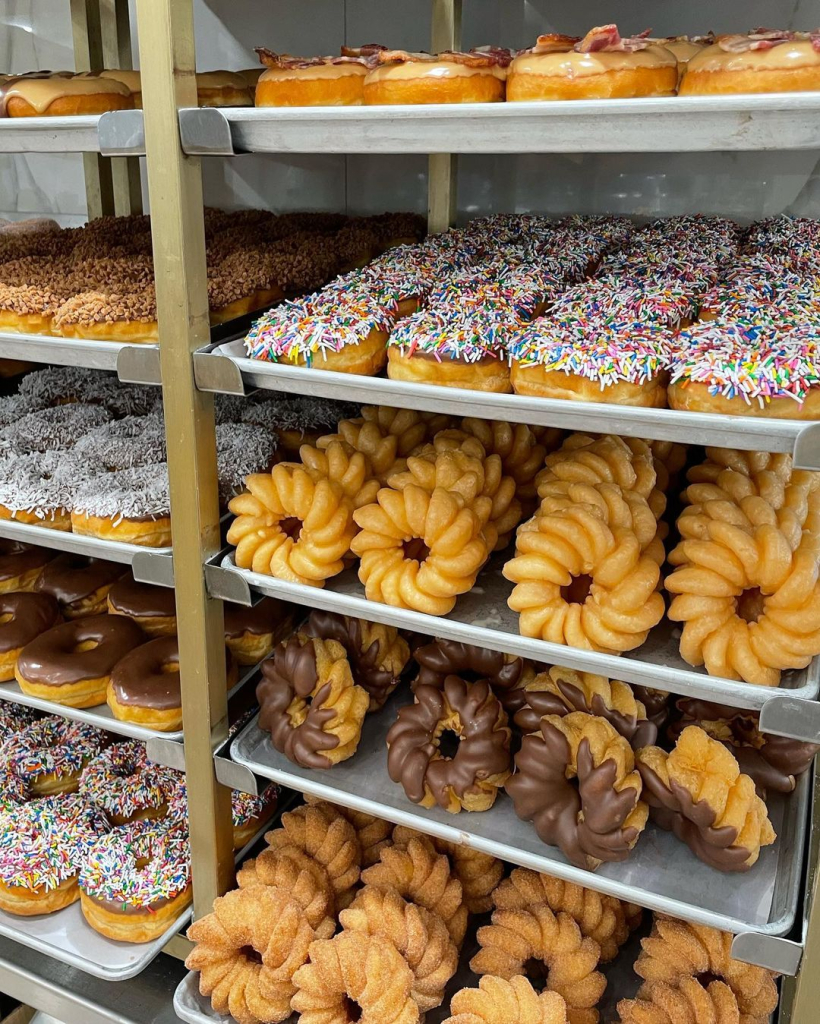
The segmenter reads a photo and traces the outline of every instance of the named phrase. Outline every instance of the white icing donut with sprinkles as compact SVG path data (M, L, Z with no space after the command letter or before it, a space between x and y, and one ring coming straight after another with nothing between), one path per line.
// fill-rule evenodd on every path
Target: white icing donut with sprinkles
M136 739L114 744L95 756L88 764L80 777L79 792L87 801L103 810L111 823L116 826L128 824L136 820L164 818L174 783L169 770L149 761L144 743Z

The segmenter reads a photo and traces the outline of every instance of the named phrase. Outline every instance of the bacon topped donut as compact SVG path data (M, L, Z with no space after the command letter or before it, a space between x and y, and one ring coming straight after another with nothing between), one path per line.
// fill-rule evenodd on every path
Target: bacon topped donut
M373 61L377 43L357 49L343 48L341 56L302 57L276 53L264 48L257 48L256 51L265 69L256 83L256 106L338 106L361 105L363 101L363 85L369 63Z
M369 105L378 104L411 104L497 102L504 100L507 72L512 56L509 51L491 47L473 49L469 52L447 51L436 54L410 52L402 50L379 50L374 56L379 65L369 72L364 82L364 103Z
M737 93L784 92L820 89L820 29L810 33L759 29L746 35L726 35L718 37L715 43L691 58L680 86L680 95Z

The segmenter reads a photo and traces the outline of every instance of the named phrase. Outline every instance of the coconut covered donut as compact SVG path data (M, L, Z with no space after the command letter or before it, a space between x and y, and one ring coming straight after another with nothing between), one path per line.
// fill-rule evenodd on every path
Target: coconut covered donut
M166 547L171 545L170 493L167 464L158 463L109 473L100 473L75 490L72 503L71 524L73 533L150 547Z
M128 469L166 462L167 450L163 422L159 417L145 416L128 416L122 419L111 421L89 431L74 445L74 452L86 458L93 464L108 472Z
M202 995L209 997L216 1013L229 1014L240 1024L255 1024L286 1021L291 1015L291 1001L297 989L292 980L297 969L307 962L311 943L318 937L326 938L333 934L335 926L331 919L318 931L311 927L299 902L281 889L259 887L235 890L215 900L213 912L195 922L186 933L195 946L186 961L186 968L200 972L199 988Z
M79 439L90 430L106 423L113 417L99 405L71 403L29 413L0 431L0 450L20 455L36 452L41 453L66 451L73 448Z
M651 993L656 984L679 985L688 978L708 975L726 984L736 999L741 1021L750 1024L765 1024L778 1002L778 997L774 974L766 969L741 962L731 957L732 935L703 925L686 922L656 914L652 934L641 940L642 951L634 966L636 973L646 981Z
M316 609L312 612L304 629L308 635L326 640L333 640L342 645L346 651L354 681L368 692L370 699L369 711L379 710L395 689L410 658L409 646L394 627L371 623L361 619Z
M564 716L546 716L541 719L539 732L524 737L520 751L515 757L516 772L505 785L519 817L533 822L536 832L545 843L558 846L574 864L594 871L604 861L622 861L629 855L647 821L648 808L641 798L642 785L630 744L604 719L578 712Z
M511 713L520 705L520 692L524 682L531 677L532 671L523 658L485 648L445 639L438 639L414 650L413 657L419 667L418 674L411 684L414 690L420 685L442 688L447 675L455 675L469 682L486 680L507 712Z
M753 780L742 773L736 760L728 749L697 726L689 726L683 730L670 754L657 747L647 747L637 753L637 765L643 784L643 791L654 822L687 844L697 857L718 870L740 872L748 870L757 862L761 848L772 844L776 838L763 800L757 795Z
M220 507L226 509L231 499L244 491L246 477L253 473L270 471L276 459L278 440L274 430L243 423L220 424L216 428L217 454L217 467Z
M280 463L269 473L249 475L246 480L248 492L233 498L228 507L237 516L228 530L228 543L236 545L235 563L240 567L307 585L321 587L326 579L341 572L357 528L353 518L354 509L373 499L375 490L370 483L370 468L365 456L340 444L332 444L323 452L304 445L300 452L304 464Z
M0 519L11 520L63 531L71 531L71 508L76 487L96 473L98 468L71 452L32 453L21 455L0 452Z
M737 1000L729 986L720 981L711 981L706 984L693 977L683 977L675 986L663 983L644 984L634 999L623 999L618 1002L619 1024L675 1024L679 1021L711 1020L719 1024L753 1020L747 1017L741 1018Z
M121 384L115 375L78 367L50 367L27 375L21 383L19 391L37 408L77 403L100 406L116 417L147 414L157 407L158 393L155 387ZM105 421L101 420L95 426Z
M278 646L262 666L262 679L256 691L260 707L259 727L269 732L274 746L292 761L305 767L327 768L352 756L358 747L362 726L370 701L367 691L354 683L344 647L334 640L324 640L297 634Z
M524 976L516 976L508 981L491 975L486 975L479 980L479 989L461 989L453 995L450 1006L451 1014L442 1024L568 1024L566 1001L556 992L546 991L539 995Z
M605 718L636 749L655 742L658 728L647 719L645 707L635 696L631 687L622 681L611 681L602 676L554 666L547 671L539 673L523 685L521 694L522 706L514 714L515 724L525 733L539 732L541 718L545 715L563 715L575 711L584 712Z
M380 935L389 941L405 959L413 974L412 996L422 1014L443 1003L445 986L455 972L458 964L458 949L451 940L445 924L438 915L402 898L395 890L365 886L357 895L350 907L339 914L339 921L344 931L370 935Z

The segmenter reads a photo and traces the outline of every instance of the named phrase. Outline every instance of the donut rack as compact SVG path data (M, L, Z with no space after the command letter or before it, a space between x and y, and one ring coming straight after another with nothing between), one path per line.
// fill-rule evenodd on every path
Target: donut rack
M183 731L164 735L113 720L99 709L78 711L23 696L15 684L0 684L0 700L26 703L147 741L152 759L188 772L195 905L160 941L113 955L108 940L67 951L76 906L51 917L51 930L0 914L0 990L69 1024L231 1023L213 1011L179 961L189 947L177 932L231 886L234 866L227 787L255 794L265 780L336 802L655 909L734 932L733 955L783 973L779 1024L811 1024L820 1000L820 899L815 898L820 840L820 778L809 771L789 798L774 798L770 807L779 838L749 875L716 875L666 834L650 827L630 860L589 873L576 869L514 816L510 801L500 800L490 812L456 817L416 807L387 776L384 735L404 694L367 722L357 756L325 773L300 769L276 752L254 719L232 739L227 728L236 703L252 691L251 672L227 694L221 644L223 599L249 605L267 594L306 608L326 609L760 712L763 732L820 743L820 660L773 690L709 676L683 663L670 628L658 627L642 649L621 659L521 637L505 602L510 586L492 563L450 616L437 618L367 601L355 572L347 571L319 590L238 569L220 539L212 394L244 395L260 389L620 435L791 453L797 466L820 471L820 424L596 405L471 392L247 360L236 325L208 328L203 208L203 160L246 154L427 154L429 230L448 228L456 208L456 154L639 153L688 152L820 151L820 93L660 99L513 105L291 109L201 109L196 106L193 0L135 0L145 109L75 117L0 120L0 153L83 153L89 217L140 209L138 157L147 157L161 345L134 345L0 332L0 358L114 371L122 381L163 386L167 434L183 442L168 445L174 547L153 551L0 520L0 535L130 564L137 580L178 588ZM127 0L71 0L76 69L132 64ZM460 48L461 0L431 0L432 50ZM611 971L609 998L628 982Z

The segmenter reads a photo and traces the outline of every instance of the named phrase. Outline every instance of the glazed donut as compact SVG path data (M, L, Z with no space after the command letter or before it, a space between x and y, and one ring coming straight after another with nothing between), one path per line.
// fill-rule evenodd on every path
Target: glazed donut
M346 652L354 681L368 693L370 701L368 710L372 712L381 708L398 685L410 657L409 646L394 627L376 624L352 617L316 609L312 611L304 630L307 635L340 643Z
M196 73L197 99L199 107L238 107L253 106L253 99L247 83L241 74L222 70L206 72Z
M135 647L117 662L110 676L107 689L107 702L115 717L120 721L135 722L161 732L178 731L182 726L181 689L179 678L179 647L176 635L159 637ZM229 689L235 684L237 676L236 664L226 647L225 658L227 684Z
M0 450L15 454L63 452L73 448L79 439L90 430L106 423L113 417L99 405L72 403L29 413L0 431Z
M388 772L394 782L401 783L409 799L425 807L439 806L451 813L488 810L494 803L499 790L510 775L510 750L511 734L505 713L486 680L470 684L452 675L446 677L442 687L415 686L415 703L400 708L397 719L387 734ZM455 741L455 750L441 749L445 737Z
M357 510L352 517L361 530L351 541L351 550L360 557L359 578L365 586L367 599L437 615L445 615L453 609L458 595L471 589L490 551L485 533L486 519L481 519L461 496L438 487L431 494L414 484L401 491L384 488L379 490L376 501Z
M436 55L395 50L381 50L375 54L376 67L368 73L364 81L363 100L365 104L418 104L499 102L504 100L507 71L511 56L509 52L491 49L487 51L474 50L467 53L444 52Z
M81 907L84 919L94 930L111 939L139 943L149 942L164 934L192 899L190 849L187 831L179 826L173 828L155 821L135 821L98 839L84 857L79 879Z
M109 829L103 815L77 795L62 794L32 801L20 807L7 809L3 816L3 827L0 831L0 910L19 916L33 916L52 913L68 906L79 898L78 879L82 863L91 844Z
M733 872L747 871L757 862L761 848L772 844L777 838L768 817L766 805L756 793L753 779L741 773L735 757L723 744L709 737L705 731L694 725L684 728L670 754L655 746L646 747L637 753L637 763L653 822L675 834L701 860L720 871Z
M107 742L106 734L90 725L51 716L34 722L7 739L0 752L0 765L9 767L27 783L33 796L50 796L77 791L82 770L89 761L104 748Z
M139 415L112 421L90 430L74 446L74 453L88 459L94 465L107 472L111 472L166 462L167 450L162 418Z
M442 1024L568 1024L566 1001L558 993L548 990L538 994L527 979L522 976L514 976L508 981L488 974L479 979L479 989L462 988L453 995L450 1006L451 1015Z
M54 598L49 595L22 592L20 593L0 593L0 681L8 681L15 678L15 667L23 649L41 634L49 630L61 621L59 606Z
M295 763L306 767L327 768L352 756L358 747L362 726L370 701L368 692L354 683L344 647L334 640L322 640L299 633L277 646L272 656L261 665L262 677L256 692L260 707L259 728L269 732L274 747Z
M147 635L152 637L176 635L176 617L175 590L169 588L136 582L131 575L126 575L113 584L107 595L107 609L109 614L126 616L136 622Z
M534 481L537 473L543 467L547 449L543 443L539 443L533 430L524 424L513 424L502 421L492 421L467 417L460 422L461 429L479 440L489 455L497 454L501 457L504 474L513 478L516 485L516 497L523 503L533 503L536 496Z
M285 603L267 596L251 608L227 602L223 606L226 644L239 666L254 665L262 661L270 655L279 639L290 632L292 621L292 609Z
M385 407L364 407L362 417L341 419L338 423L338 433L323 436L316 442L319 448L325 450L335 443L343 443L366 456L373 475L380 483L385 483L394 469L398 458L410 455L414 449L433 436L440 421L444 421L445 417L434 417L409 410L395 410Z
M305 58L275 53L263 48L255 48L265 68L256 84L255 103L256 107L303 106L357 106L363 103L363 85L367 69L365 62L354 57L321 57Z
M399 409L387 406L362 406L361 417L367 423L376 424L384 436L395 436L397 444L396 451L397 457L405 457L425 441L432 440L440 431L451 427L451 419L448 415L407 409ZM360 423L358 420L347 422ZM339 425L341 431L342 426L341 421Z
M642 37L622 38L614 24L591 29L580 42L567 37L541 36L535 47L517 57L510 66L507 87L507 101L524 101L622 98L675 95L677 87L678 69L675 53Z
M31 591L43 568L54 556L53 551L24 543L14 539L0 538L0 594Z
M73 533L150 547L167 547L171 545L170 497L167 464L161 463L97 475L76 489L73 499L71 522Z
M713 44L691 58L680 85L680 95L809 91L820 89L820 52L814 34L762 30L746 35L719 36Z
M114 744L95 756L85 767L80 778L79 792L87 802L103 810L113 826L129 825L135 820L164 818L168 810L172 784L169 772L148 760L144 743L136 740L126 740Z
M531 820L539 837L549 845L558 845L570 862L593 871L604 861L622 861L628 857L646 823L649 810L641 798L642 785L630 744L606 720L580 712L574 712L562 717L552 715L541 718L540 732L526 735L515 758L516 772L505 785L517 815L524 820Z
M45 74L41 77L28 77L14 78L4 83L0 92L0 116L14 117L67 116L97 114L114 110L133 109L134 103L130 90L126 85L113 79L53 76Z
M125 567L120 564L74 554L64 553L51 560L43 569L35 583L34 592L51 595L58 601L62 613L66 619L75 619L102 613L106 610L108 594L114 583L126 573Z

